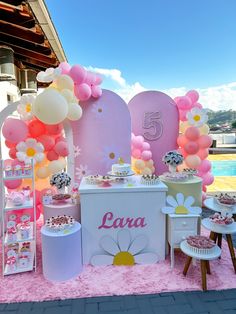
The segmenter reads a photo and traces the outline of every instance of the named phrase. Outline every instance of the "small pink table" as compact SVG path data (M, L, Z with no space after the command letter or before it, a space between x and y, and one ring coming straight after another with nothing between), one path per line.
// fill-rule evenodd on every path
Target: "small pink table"
M49 205L44 205L44 224L47 219L53 217L51 216L64 215L69 215L73 217L76 221L81 222L80 204L74 204L70 201L63 203L53 203Z

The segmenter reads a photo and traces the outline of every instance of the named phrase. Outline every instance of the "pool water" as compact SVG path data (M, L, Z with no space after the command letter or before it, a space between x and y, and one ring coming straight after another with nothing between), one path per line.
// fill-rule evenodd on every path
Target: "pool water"
M224 161L212 161L212 171L214 176L236 176L236 160L228 160Z

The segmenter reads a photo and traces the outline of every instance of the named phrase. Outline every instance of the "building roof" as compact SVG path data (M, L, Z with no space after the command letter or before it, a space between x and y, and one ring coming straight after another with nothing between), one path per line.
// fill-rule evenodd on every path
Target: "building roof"
M14 52L15 61L19 67L24 68L24 67L34 69L37 71L44 70L49 67L56 67L61 62L67 60L61 43L46 6L44 0L30 0L26 1L16 0L4 0L0 2L0 45L6 45L12 48Z

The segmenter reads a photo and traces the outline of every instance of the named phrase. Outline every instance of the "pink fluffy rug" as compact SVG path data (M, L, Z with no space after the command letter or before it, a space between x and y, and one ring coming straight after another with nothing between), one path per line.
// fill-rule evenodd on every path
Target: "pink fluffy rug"
M53 283L45 280L42 273L41 250L41 243L40 238L38 235L37 248L37 272L30 272L0 278L0 302L40 301L57 299L76 298L99 296L141 294L148 294L172 291L201 290L201 277L199 263L195 266L191 265L186 278L182 274L183 268L186 258L183 253L176 251L175 256L175 268L171 271L169 258L166 260L157 264L140 266L138 265L131 267L114 266L98 267L86 266L80 276L72 280L61 283ZM226 242L224 240L223 247L222 258L211 262L211 268L212 274L207 276L208 289L223 289L236 288L236 274L234 274L232 263ZM41 223L38 223L38 231L40 228Z

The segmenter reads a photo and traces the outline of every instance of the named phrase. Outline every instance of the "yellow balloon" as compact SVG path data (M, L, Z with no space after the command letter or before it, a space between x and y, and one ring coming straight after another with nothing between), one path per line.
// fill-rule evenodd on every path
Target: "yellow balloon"
M50 182L49 178L45 178L47 179L39 179L35 181L35 189L41 191L43 189L47 188L51 188Z
M70 76L64 74L59 76L58 76L56 80L56 85L59 90L68 89L73 91L74 89L74 83Z
M146 167L150 168L154 166L154 163L152 159L149 160L145 162Z
M152 170L149 168L145 167L145 168L141 170L141 174L146 175L151 175L152 174Z
M135 168L137 168L137 170L141 170L145 168L145 162L142 160L136 160L134 164Z
M207 135L208 134L210 129L208 125L206 124L205 124L199 128L200 132L200 135Z
M81 106L76 103L69 103L68 106L68 111L67 118L72 121L74 121L79 120L82 116L82 110Z
M60 92L63 97L65 97L68 102L69 104L69 102L73 102L74 96L73 92L71 90L67 89L62 89Z
M41 179L47 178L50 174L49 169L48 171L48 167L43 167L39 168L36 172L36 176Z
M186 120L185 122L181 122L180 124L180 128L179 129L182 134L185 132L188 127L190 127L190 125Z
M55 161L51 161L49 164L48 168L50 172L50 173L54 174L62 171L64 167L64 163L63 165L62 161L58 160L53 160Z

